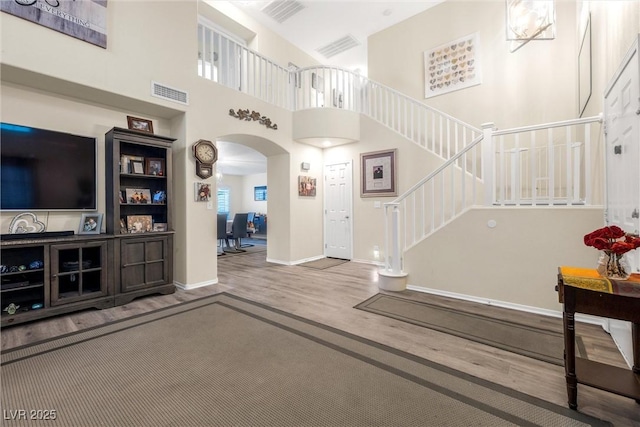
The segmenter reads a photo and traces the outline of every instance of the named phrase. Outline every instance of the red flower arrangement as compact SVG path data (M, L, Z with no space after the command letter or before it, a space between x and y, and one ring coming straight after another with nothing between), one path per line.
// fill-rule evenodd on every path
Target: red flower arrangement
M599 268L600 273L605 276L627 278L629 275L621 261L624 254L640 247L640 237L630 234L624 232L620 227L614 225L604 227L596 230L584 236L584 244L603 251L606 256L606 260L601 260L602 270Z

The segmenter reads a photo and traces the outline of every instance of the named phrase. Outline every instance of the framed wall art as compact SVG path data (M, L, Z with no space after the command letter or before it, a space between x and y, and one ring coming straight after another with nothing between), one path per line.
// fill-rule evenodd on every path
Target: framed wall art
M578 58L578 80L579 88L578 92L579 102L578 115L582 118L588 102L590 98L592 90L592 75L591 52L591 22L590 15L586 22L584 33L583 32Z
M481 84L482 80L479 50L479 36L477 32L457 39L424 52L425 82L425 99L435 96Z
M195 201L200 202L207 202L211 200L212 195L211 184L203 182L195 182Z
M396 165L397 149L392 149L361 154L361 197L388 197L397 195L397 170Z
M316 197L316 179L308 176L298 176L298 188L299 196L304 197Z

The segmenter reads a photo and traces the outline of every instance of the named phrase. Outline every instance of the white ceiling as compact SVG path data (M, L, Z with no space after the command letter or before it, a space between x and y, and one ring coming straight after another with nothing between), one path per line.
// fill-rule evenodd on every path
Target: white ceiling
M216 145L218 150L217 172L229 175L249 175L261 173L266 173L267 169L267 161L265 156L257 151L241 144L224 141L217 141Z
M391 1L353 0L347 1L325 0L298 0L246 1L235 0L231 3L250 16L304 51L322 64L336 66L354 71L359 70L360 74L367 76L367 37L402 21L440 3L445 0L413 0ZM359 42L359 45L329 58L320 54L317 50L346 36L350 36ZM268 6L274 7L276 3L285 8L294 6L303 7L281 23L262 11Z
M322 64L334 66L358 72L363 75L367 76L367 37L404 20L440 3L445 0L406 0L398 1L352 0L348 1L326 0L297 0L249 1L233 0L231 4L295 45ZM266 172L266 157L257 151L239 144L222 141L218 141L219 159L217 164L219 173L233 175L247 175ZM327 58L317 50L346 36L353 38L360 44L334 56ZM280 23L262 11L267 7L275 6L286 9L300 9Z

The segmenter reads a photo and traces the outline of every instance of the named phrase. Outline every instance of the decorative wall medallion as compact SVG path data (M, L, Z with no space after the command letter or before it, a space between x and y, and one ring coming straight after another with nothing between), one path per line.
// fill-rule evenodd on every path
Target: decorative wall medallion
M277 124L271 122L271 120L265 116L261 116L259 112L239 109L237 112L232 109L229 110L229 115L239 119L239 120L252 121L257 121L261 124L266 126L267 128L277 130Z

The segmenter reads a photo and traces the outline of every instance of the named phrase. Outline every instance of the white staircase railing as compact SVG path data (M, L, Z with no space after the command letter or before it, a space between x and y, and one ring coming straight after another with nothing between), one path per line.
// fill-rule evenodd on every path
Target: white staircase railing
M368 116L445 160L455 155L481 134L481 130L434 108L428 106L399 92L350 71L333 67L321 66L292 70L283 67L211 28L201 23L198 27L198 75L270 103L293 111L311 108L336 108L349 110Z
M592 165L591 160L592 145L597 142L602 129L591 124L603 121L601 116L495 131L492 122L483 126L483 136L478 137L458 153L392 202L385 203L385 240L384 269L393 274L401 274L403 266L403 253L455 219L471 207L480 205L497 206L525 205L530 206L571 205L589 205L592 199L591 176Z

